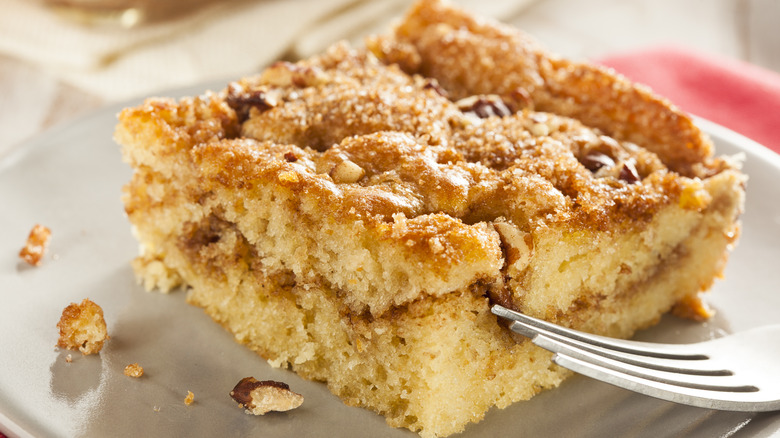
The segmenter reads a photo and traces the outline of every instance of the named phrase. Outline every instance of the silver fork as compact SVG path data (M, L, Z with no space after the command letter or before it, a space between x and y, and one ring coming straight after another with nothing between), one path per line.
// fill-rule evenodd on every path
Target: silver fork
M495 315L511 320L510 329L531 339L533 343L554 353L553 361L559 365L581 374L642 394L678 403L718 410L755 412L780 410L780 325L766 326L703 342L690 344L662 344L616 339L594 335L566 328L510 310L495 304L491 310Z

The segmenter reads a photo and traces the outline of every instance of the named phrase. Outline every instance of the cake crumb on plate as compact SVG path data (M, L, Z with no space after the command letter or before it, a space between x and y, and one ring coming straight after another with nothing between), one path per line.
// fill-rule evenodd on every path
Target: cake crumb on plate
M84 355L99 353L105 342L109 338L102 308L88 299L84 299L80 304L72 303L63 310L61 318L57 325L59 332L58 347L69 349L78 349Z
M25 246L19 251L19 257L32 266L40 266L49 244L51 236L51 230L47 227L37 224L36 224L29 233Z
M129 377L138 378L142 377L144 373L144 368L137 363L133 363L128 365L124 369L124 375Z

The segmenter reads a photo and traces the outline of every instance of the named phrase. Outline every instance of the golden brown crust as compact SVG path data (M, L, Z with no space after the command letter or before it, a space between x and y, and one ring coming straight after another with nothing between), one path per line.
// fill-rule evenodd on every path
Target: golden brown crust
M338 244L289 269L311 281L321 277L341 288L355 312L368 307L374 315L427 295L440 295L479 281L493 281L502 276L503 254L492 222L506 221L524 232L553 226L565 229L613 233L642 229L664 208L677 205L690 211L705 211L709 199L698 180L681 175L677 159L613 137L574 118L532 109L516 96L527 94L533 103L538 91L502 96L501 84L481 81L483 94L452 100L467 90L443 76L428 78L403 72L397 65L384 65L369 52L338 44L319 57L293 64L277 63L256 77L242 79L221 92L181 101L149 100L139 108L122 111L117 137L121 144L148 144L147 148L125 148L126 159L138 167L150 166L154 169L134 175L133 195L126 198L127 215L188 200L206 206L215 217L229 222L242 215L254 199L281 200L295 222L285 226L311 230L289 255L311 253L323 246L315 233L332 226L326 233L349 233L360 246L371 241L373 271L354 259L344 266L330 266L341 261ZM500 40L538 51L535 45L505 29L473 23L461 29L466 43L492 46L462 29L469 29ZM731 170L728 164L707 157L687 166L709 176ZM161 192L155 188L168 177L188 184L186 190ZM386 263L395 256L409 261L405 268L395 272ZM655 127L642 125L632 135L653 135ZM373 280L383 271L401 283ZM616 95L619 107L632 111L632 103ZM251 232L251 219L238 226L241 233ZM413 29L414 15L400 29ZM613 77L616 86L635 88ZM433 59L419 48L422 61ZM448 8L444 18L459 14ZM274 221L269 215L254 221ZM198 186L185 182L197 178ZM147 262L160 258L152 253Z
M376 54L389 62L397 62L409 72L435 78L455 98L491 93L507 97L524 96L523 104L538 111L546 111L577 119L619 140L633 142L659 155L669 168L688 176L702 176L694 165L711 158L712 144L694 124L690 117L645 87L637 86L611 70L591 64L574 62L552 55L523 33L495 22L476 17L438 0L418 2L391 36L369 43ZM406 57L421 62L404 61Z
M267 82L267 75L242 81L243 93L276 95L274 105L250 108L241 129L243 139L226 143L204 143L194 150L196 159L223 185L235 187L251 185L248 172L261 173L257 168L274 169L278 185L303 190L356 193L351 202L331 204L335 211L357 211L362 216L388 219L398 212L410 217L439 212L470 222L509 217L520 225L552 214L561 220L569 220L576 215L579 223L603 228L642 221L681 192L677 178L664 177L673 163L631 143L620 142L571 118L524 109L514 115L477 119L428 86L430 81L405 75L391 66L385 69L369 55L338 45L321 58L299 64L275 64L273 71L316 69L318 82L307 87L293 82L281 87ZM521 212L508 206L500 207L507 192L526 193L524 202L541 206ZM244 104L236 97L227 99L237 108ZM237 152L222 158L216 157L232 147ZM640 131L648 135L657 130L646 126ZM550 184L549 195L537 187ZM211 158L221 163L206 164Z
M124 109L118 116L121 122L115 133L115 139L121 144L126 145L141 141L149 146L144 149L123 147L123 159L135 166L156 166L157 171L167 178L186 169L172 167L160 168L159 158L173 155L184 150L189 150L193 145L237 136L239 128L236 114L227 104L223 96L217 96L212 93L207 93L202 96L177 100L165 98L148 99L138 107Z

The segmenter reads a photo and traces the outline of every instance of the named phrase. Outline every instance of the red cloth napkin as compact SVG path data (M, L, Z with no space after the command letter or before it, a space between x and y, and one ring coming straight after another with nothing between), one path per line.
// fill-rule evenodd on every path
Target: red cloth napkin
M648 85L657 93L664 96L685 111L717 123L754 140L780 154L780 74L741 61L698 53L675 47L659 47L640 51L611 55L599 60L602 64L611 67L633 81Z

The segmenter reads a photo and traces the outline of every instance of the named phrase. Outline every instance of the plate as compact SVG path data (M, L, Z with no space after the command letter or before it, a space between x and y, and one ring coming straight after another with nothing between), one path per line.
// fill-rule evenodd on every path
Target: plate
M184 293L148 293L136 284L129 262L138 252L120 201L120 188L130 178L130 169L121 160L118 146L111 140L116 114L122 107L141 102L128 102L101 110L28 141L0 162L0 430L10 437L201 436L275 436L413 437L417 434L385 426L383 418L367 410L345 406L320 383L303 380L290 371L275 369L239 343L200 309L185 303ZM780 430L780 413L759 414L720 412L683 406L645 397L576 375L558 389L544 392L530 401L515 404L503 410L492 409L481 423L470 425L462 437L506 435L586 437L597 436L733 436L768 436ZM764 324L780 322L780 268L780 158L758 144L702 119L699 124L713 137L719 154L744 154L749 181L741 242L731 256L724 280L717 283L708 297L718 316L706 323L698 324L669 317L654 328L639 334L641 339L677 342L702 340ZM99 355L87 356L54 348L58 336L56 324L64 307L88 297L103 307L111 338ZM246 415L228 395L234 385L244 376L284 381L307 399L300 409L258 417ZM16 255L36 222L52 228L52 243L41 267L27 267ZM145 368L145 375L137 380L123 375L125 365L137 362ZM221 83L184 89L171 95L193 94L207 88L222 89ZM195 402L187 407L183 401L189 390L195 394Z

